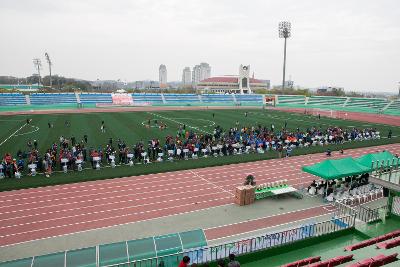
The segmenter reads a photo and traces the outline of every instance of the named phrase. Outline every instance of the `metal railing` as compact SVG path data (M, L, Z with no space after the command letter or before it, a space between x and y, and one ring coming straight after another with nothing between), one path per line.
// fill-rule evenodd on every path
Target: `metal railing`
M237 255L241 255L257 251L264 250L290 244L294 242L320 236L346 229L354 227L355 223L355 213L342 216L333 216L331 220L304 225L286 230L270 233L264 235L236 241L215 246L205 247L193 249L187 251L140 260L133 261L114 265L107 265L107 267L123 267L127 266L132 267L176 267L183 256L189 256L191 259L191 263L201 264L227 258L231 252Z
M387 214L387 205L385 205L378 207L374 208L370 208L366 206L359 205L354 207L347 205L342 202L335 202L335 216L343 216L347 215L354 216L354 219L357 219L363 222L368 223L376 221L382 219L383 214Z

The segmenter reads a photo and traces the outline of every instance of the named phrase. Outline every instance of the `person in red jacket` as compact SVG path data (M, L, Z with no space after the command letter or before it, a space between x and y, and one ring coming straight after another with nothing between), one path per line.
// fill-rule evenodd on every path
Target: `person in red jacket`
M179 264L178 267L188 267L188 265L190 261L190 257L186 256L184 256L182 260Z

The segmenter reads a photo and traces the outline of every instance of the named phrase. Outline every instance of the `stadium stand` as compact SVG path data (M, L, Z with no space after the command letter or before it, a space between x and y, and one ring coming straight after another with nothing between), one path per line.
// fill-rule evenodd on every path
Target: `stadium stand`
M279 105L304 105L305 103L305 96L297 95L279 95L278 97L278 101Z
M345 250L349 251L353 251L359 249L384 241L400 236L400 230L397 230L377 237L366 240L359 243L350 245L345 247Z
M30 96L31 102L31 104L36 105L61 104L68 104L77 103L76 97L74 93L32 93Z
M346 105L346 107L363 108L383 109L388 103L389 103L387 99L369 98L350 98Z
M315 257L311 257L300 260L283 265L280 267L298 267L307 265L318 262L321 260L321 256L317 256Z
M225 103L232 102L232 104L234 100L232 95L226 94L227 95L217 94L203 94L202 97L202 101L208 103Z
M81 102L81 103L86 104L106 103L112 103L112 98L110 93L82 93L79 95Z
M311 96L308 101L307 104L308 105L326 105L330 106L335 105L335 106L344 105L344 102L345 104L347 98L345 97L341 97L323 96Z
M368 258L360 261L356 263L350 265L347 267L369 267L382 266L388 264L392 262L397 261L397 257L398 253L395 253L387 256L382 254L376 256L372 258Z
M236 99L236 101L242 103L257 104L261 104L263 103L263 99L262 95L250 94L252 95L235 95Z
M387 110L398 111L400 111L400 99L393 101L387 108Z
M395 247L400 246L400 238L396 238L386 242L384 242L377 244L377 248L385 249L389 249Z
M22 105L23 105L27 104L25 96L19 93L0 93L0 106Z
M162 104L163 102L161 94L151 94L153 93L146 94L138 93L134 93L132 94L133 102L136 103L145 103L158 104Z
M188 103L199 102L199 100L198 95L194 94L164 94L165 99L167 103L179 103L183 104Z
M344 256L339 256L323 261L308 265L310 267L330 267L337 266L342 264L353 260L353 255L348 255Z

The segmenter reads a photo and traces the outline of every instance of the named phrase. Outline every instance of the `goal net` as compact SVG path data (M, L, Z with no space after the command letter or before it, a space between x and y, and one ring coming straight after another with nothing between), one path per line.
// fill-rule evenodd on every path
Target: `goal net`
M313 109L308 113L314 116L328 117L331 118L338 118L338 111L334 110L324 109Z

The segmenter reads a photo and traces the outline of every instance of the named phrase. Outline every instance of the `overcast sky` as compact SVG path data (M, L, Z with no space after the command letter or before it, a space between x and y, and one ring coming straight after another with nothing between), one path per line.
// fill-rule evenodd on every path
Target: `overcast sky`
M64 76L86 79L118 79L130 81L148 79L158 80L158 66L165 63L168 71L168 81L181 80L182 70L185 66L193 66L203 61L211 64L213 76L238 73L239 64L249 64L256 78L270 79L273 85L281 83L283 58L283 40L278 38L278 22L286 19L292 23L292 36L288 41L287 72L297 85L311 87L324 86L342 86L347 90L370 91L396 91L400 80L400 0L394 0L278 0L118 0L0 0L0 75L26 76L34 73L32 58L39 57L45 62L44 53L48 52L54 63L53 72ZM48 70L44 65L43 72L47 74Z

